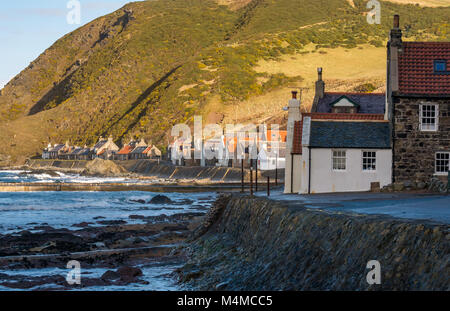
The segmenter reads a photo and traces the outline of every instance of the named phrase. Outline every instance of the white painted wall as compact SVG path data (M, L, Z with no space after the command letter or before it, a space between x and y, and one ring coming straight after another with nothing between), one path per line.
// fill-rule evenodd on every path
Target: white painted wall
M291 159L291 155L285 157L285 167L286 165L285 174L285 184L284 193L299 193L301 189L301 177L302 167L301 169L302 161L302 155L294 154ZM293 171L293 181L291 185L291 166ZM293 161L293 166L290 165ZM292 190L291 188L292 185Z
M291 154L293 138L293 134L295 121L301 120L300 105L300 100L292 98L289 102L288 111L287 135L286 153L285 176L284 181L285 179L285 184L284 193L291 193L291 169ZM294 170L294 179L298 174ZM298 157L297 155L293 157Z
M362 149L348 149L342 148L347 151L346 171L334 171L332 168L332 149L311 149L311 193L349 192L356 191L369 191L371 182L380 182L381 187L385 186L391 183L392 166L392 150L369 150L376 151L376 171L362 171ZM301 186L300 193L308 193L308 148L304 147L303 150L301 178Z

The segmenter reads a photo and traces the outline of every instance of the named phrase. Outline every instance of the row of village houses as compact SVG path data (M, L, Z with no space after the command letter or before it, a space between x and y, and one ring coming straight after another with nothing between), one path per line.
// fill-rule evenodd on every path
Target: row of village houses
M266 170L285 169L285 163L287 130L268 130L266 126L262 126L259 132L254 128L250 128L242 127L231 135L218 138L211 138L207 140L197 142L190 140L186 142L183 138L178 138L168 147L168 156L174 165L185 166L212 166L248 168L253 167L262 170ZM209 151L210 156L206 155ZM195 154L199 151L199 155Z
M116 160L154 159L160 159L162 155L160 150L156 146L147 144L144 139L136 140L132 140L121 149L115 144L112 137L105 139L101 136L98 141L94 146L90 148L86 146L82 147L74 146L70 146L69 141L64 144L57 144L53 145L49 144L43 151L42 156L43 159L77 160L91 160L97 158Z
M249 154L253 152L251 148L252 144L249 143L250 138L248 136L243 139L245 146L241 147L245 155L246 161L239 160L237 155L239 142L236 136L230 139L222 137L222 139L211 139L201 143L201 154L200 159L196 159L195 152L194 143L186 143L181 139L176 139L173 143L168 146L168 152L167 157L174 165L187 166L211 166L240 167L244 164L245 169L252 165ZM107 139L100 137L98 142L94 146L90 148L86 146L82 147L72 146L67 142L63 144L48 145L43 151L42 156L43 159L76 160L90 160L98 158L113 160L162 159L162 152L155 145L148 145L143 139L131 141L120 149L114 142L112 136ZM262 147L256 151L259 169L266 170L281 169L285 167L285 161L286 139L287 131L275 131L267 130L256 137L255 145ZM208 159L206 155L207 149L218 155Z

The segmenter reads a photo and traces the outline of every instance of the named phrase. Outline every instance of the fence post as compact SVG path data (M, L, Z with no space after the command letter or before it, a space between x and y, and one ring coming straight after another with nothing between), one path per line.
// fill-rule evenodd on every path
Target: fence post
M250 166L250 195L253 196L253 168L254 167Z
M447 193L450 193L450 170L448 171L447 180Z
M244 193L245 192L244 185L244 161L245 160L241 159L241 193Z
M258 192L258 159L256 159L255 162L255 192Z

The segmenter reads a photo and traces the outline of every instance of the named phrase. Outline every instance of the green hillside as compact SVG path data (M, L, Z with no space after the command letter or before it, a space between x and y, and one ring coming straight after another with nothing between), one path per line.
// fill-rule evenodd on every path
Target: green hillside
M242 7L220 5L213 0L157 0L130 3L118 11L95 20L60 39L4 87L0 95L0 142L4 147L0 152L0 163L23 161L26 157L34 155L46 144L69 139L74 145L92 144L98 137L112 134L119 143L133 136L140 136L152 141L164 149L172 125L181 122L189 122L194 114L208 115L211 111L226 118L227 107L242 107L243 103L305 80L301 72L297 75L288 75L281 72L262 72L256 68L261 61L277 62L289 55L319 54L328 49L343 47L349 50L361 48L362 44L378 47L385 45L394 12L400 14L407 39L430 40L450 40L449 8L430 8L382 2L382 25L368 25L365 15L367 1L355 0L353 7L348 0L254 0ZM315 50L309 50L312 43Z

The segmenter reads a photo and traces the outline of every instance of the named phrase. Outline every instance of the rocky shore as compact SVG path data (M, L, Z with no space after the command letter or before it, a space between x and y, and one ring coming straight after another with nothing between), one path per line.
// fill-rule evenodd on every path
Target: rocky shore
M20 271L22 273L0 273L0 286L12 289L40 289L44 288L54 290L87 289L99 286L106 289L111 286L125 286L133 284L145 285L149 282L142 278L143 273L140 267L147 265L181 264L185 262L185 254L179 251L179 247L200 223L204 216L204 212L186 212L168 216L164 215L154 216L129 215L130 223L123 220L107 220L100 216L89 222L78 223L68 228L54 228L44 223L35 223L32 229L6 234L0 234L0 270L7 272ZM96 269L105 271L99 276L82 275L81 285L69 285L63 275L36 275L27 271L57 268L66 269L67 263L72 260L80 261L83 270ZM142 202L142 204L169 204L173 205L188 204L188 198L182 202L172 202L169 198L162 196L157 196L150 202ZM137 219L141 220L139 224L131 223Z
M194 234L184 250L190 261L176 272L179 282L187 288L198 290L450 290L448 276L450 257L450 226L438 223L401 219L378 215L366 215L311 209L293 203L272 201L267 199L235 195L220 197L203 224ZM366 278L368 272L367 263L372 260L380 261L381 268L381 284L368 284Z

